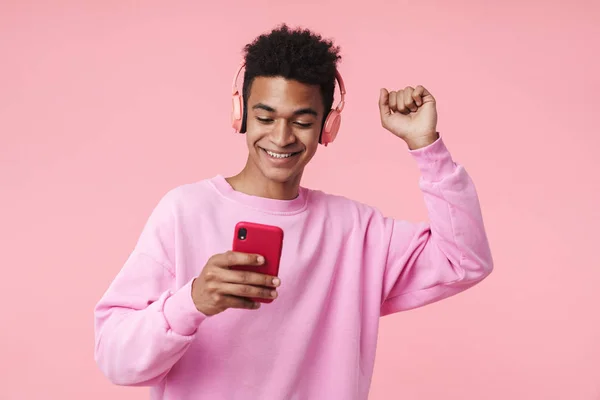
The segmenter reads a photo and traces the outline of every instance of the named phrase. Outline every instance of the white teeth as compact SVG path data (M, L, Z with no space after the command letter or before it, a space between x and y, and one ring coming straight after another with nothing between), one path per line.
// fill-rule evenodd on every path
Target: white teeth
M276 158L287 158L292 156L294 154L292 153L287 153L283 154L271 152L272 151L265 150L269 156Z

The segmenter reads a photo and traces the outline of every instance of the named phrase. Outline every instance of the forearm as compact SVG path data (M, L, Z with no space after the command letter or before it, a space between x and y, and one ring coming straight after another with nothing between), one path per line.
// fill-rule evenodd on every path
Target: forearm
M420 187L424 194L425 203L428 211L431 236L430 240L447 257L449 262L455 269L457 275L456 280L465 282L481 280L491 272L493 263L484 224L479 200L474 183L463 167L455 164L443 141L439 139L427 147L412 151L418 163L421 174Z
M384 285L384 301L382 308L382 315L418 307L452 296L469 288L485 278L492 271L492 258L485 231L479 201L473 183L463 167L455 164L441 139L417 150L411 151L417 162L421 173L420 185L428 212L429 223L413 224L399 220L389 220L392 224L388 249Z
M112 383L122 385L150 386L160 382L168 373L172 367L185 353L194 337L196 331L204 316L195 309L190 294L190 283L174 293L167 291L145 308L137 309L122 298L110 292L102 299L95 310L96 324L96 337L95 358L99 367Z

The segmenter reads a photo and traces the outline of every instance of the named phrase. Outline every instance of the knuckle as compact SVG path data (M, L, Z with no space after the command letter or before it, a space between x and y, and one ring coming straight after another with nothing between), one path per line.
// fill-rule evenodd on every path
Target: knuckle
M215 293L211 295L213 302L216 304L220 304L222 302L223 296L219 293Z
M206 281L212 281L216 279L216 273L214 269L212 268L207 268L206 270L205 268L204 276Z
M242 283L248 283L250 280L250 276L249 272L245 271L242 271L240 275L240 279Z
M250 286L243 285L245 286L241 286L240 291L242 294L246 295L251 293L252 289Z
M231 265L235 263L235 254L231 251L227 251L225 254L225 260L228 265Z
M205 283L204 287L206 291L211 293L216 292L217 288L218 288L217 284L213 281L209 281Z

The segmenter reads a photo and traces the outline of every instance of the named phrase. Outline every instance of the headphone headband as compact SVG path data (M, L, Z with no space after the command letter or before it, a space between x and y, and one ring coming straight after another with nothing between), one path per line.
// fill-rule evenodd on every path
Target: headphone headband
M232 84L232 95L234 95L238 93L237 88L237 81L242 70L245 66L245 62L242 61L234 77Z

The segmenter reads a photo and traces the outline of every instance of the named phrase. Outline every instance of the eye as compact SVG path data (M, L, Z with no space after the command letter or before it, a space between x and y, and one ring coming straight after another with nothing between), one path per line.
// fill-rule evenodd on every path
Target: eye
M269 118L261 117L256 117L256 118L260 123L267 124L273 122L273 120Z
M295 122L296 125L302 128L309 128L314 124L310 123L305 123L299 122Z

